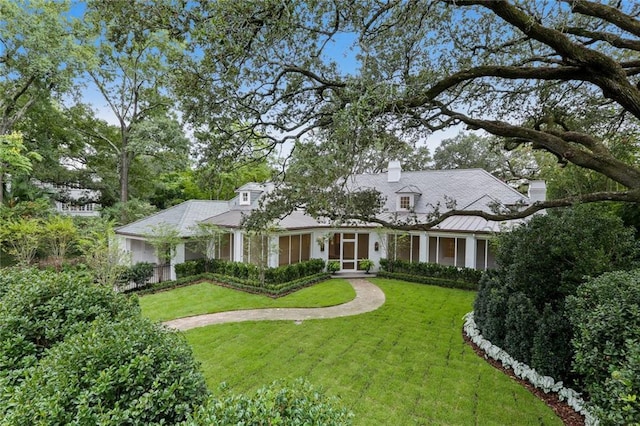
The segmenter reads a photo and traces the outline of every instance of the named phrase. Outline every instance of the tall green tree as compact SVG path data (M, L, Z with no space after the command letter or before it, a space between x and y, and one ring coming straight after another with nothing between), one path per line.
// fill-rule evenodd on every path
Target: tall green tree
M141 154L158 155L164 152L174 152L185 158L188 151L187 140L176 121L169 112L172 104L166 90L167 77L169 73L168 58L179 53L180 45L163 27L162 22L157 20L165 15L166 2L141 3L137 2L106 2L97 0L88 2L84 19L96 35L98 65L89 71L90 81L102 96L118 123L119 133L116 137L101 135L108 148L118 157L119 189L119 200L125 203L129 198L130 169L135 158Z
M620 157L604 143L611 134L636 132L640 115L640 88L635 84L639 73L640 29L636 21L637 5L629 1L609 4L585 0L537 2L465 0L394 2L283 2L276 1L199 3L188 9L190 46L194 56L176 75L177 92L187 119L197 128L217 128L239 139L259 133L270 135L272 145L305 139L322 130L332 135L353 135L349 138L331 138L334 145L347 144L353 153L372 146L363 129L383 128L407 140L460 124L504 138L507 148L526 146L551 153L562 164L570 163L606 176L621 185L621 190L595 192L538 203L529 208L505 215L474 211L461 212L494 220L527 216L541 209L602 200L640 202L640 168L637 158ZM598 124L576 123L571 117L602 117ZM339 52L336 46L346 41L349 47Z
M11 174L18 174L29 173L32 169L32 160L38 160L42 157L36 152L27 152L23 143L22 134L18 133L13 133L9 134L0 134L0 206L3 202L4 195L3 184L3 176L8 173Z
M0 136L10 135L30 110L40 103L49 103L53 99L68 93L73 87L73 79L81 73L90 59L90 47L79 43L77 38L83 36L83 30L78 20L69 16L70 1L18 0L0 0L0 80ZM2 184L5 171L0 168L0 201L3 199Z
M480 168L489 172L503 181L515 184L524 181L537 178L539 167L530 149L518 148L508 152L504 150L499 138L462 132L453 138L443 140L435 150L433 158L435 169L451 169Z

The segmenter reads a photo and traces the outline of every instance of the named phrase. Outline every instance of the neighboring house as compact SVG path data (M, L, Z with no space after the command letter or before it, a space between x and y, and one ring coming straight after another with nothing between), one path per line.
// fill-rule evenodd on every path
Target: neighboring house
M186 241L178 247L172 265L203 256L190 251L188 239L194 226L200 222L214 225L221 231L212 244L211 254L216 258L233 261L257 263L272 267L296 263L313 258L338 261L342 272L356 271L360 260L371 259L377 266L381 258L402 259L414 262L427 262L485 270L495 266L495 260L489 240L507 224L470 216L452 216L428 231L397 232L385 229L375 223L335 226L328 220L316 219L307 215L302 211L295 211L274 225L275 231L265 235L255 235L242 229L242 218L256 207L259 199L274 187L270 184L249 183L239 188L236 197L229 201L189 201L115 230L124 249L131 252L134 262L156 260L151 246L145 241L152 227L164 222L175 226ZM437 205L442 213L448 210L445 206L453 199L457 210L481 210L489 212L496 206L526 206L536 201L545 199L546 189L543 181L531 181L528 197L523 195L482 169L456 170L435 170L402 172L399 162L390 162L387 173L355 175L348 181L351 190L373 188L381 192L386 199L385 212L381 218L399 220L410 217L419 222L427 219Z
M70 184L64 185L57 185L39 182L38 186L54 195L55 201L55 208L57 212L73 216L92 217L99 216L101 205L95 202L100 196L99 192L94 190L83 188L77 185ZM65 201L60 201L62 199Z

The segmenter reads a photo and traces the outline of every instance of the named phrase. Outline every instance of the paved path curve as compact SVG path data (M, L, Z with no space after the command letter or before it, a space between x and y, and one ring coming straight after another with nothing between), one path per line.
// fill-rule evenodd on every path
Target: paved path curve
M324 319L356 315L376 310L385 303L385 296L381 289L365 279L348 279L349 283L353 286L357 296L351 301L340 305L327 307L313 308L274 308L230 311L180 318L163 323L172 329L185 330L215 324L234 322L269 320L284 320L301 321L311 319Z

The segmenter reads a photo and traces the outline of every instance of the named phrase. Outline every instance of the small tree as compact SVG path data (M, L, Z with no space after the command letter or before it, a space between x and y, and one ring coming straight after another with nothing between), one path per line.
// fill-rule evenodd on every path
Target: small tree
M77 230L71 217L57 215L52 217L44 224L44 238L50 253L54 260L56 268L60 268L69 249L76 243L77 235Z
M224 233L217 225L206 223L199 223L192 227L193 235L189 238L189 242L193 244L194 250L210 259L215 257L215 245L218 241L219 236Z
M0 204L3 204L4 192L4 176L9 173L17 174L28 173L32 171L32 161L38 161L43 158L36 152L25 152L26 148L23 142L23 138L21 133L15 132L10 134L0 135Z
M160 265L165 265L170 264L171 260L175 255L176 247L184 240L180 237L178 229L171 225L166 223L162 223L151 227L151 233L145 235L150 245L154 246L155 254Z
M79 239L79 245L85 263L89 268L94 277L95 282L113 289L120 276L130 263L130 256L122 250L115 236L113 228L113 223L105 220L97 220L88 233Z
M6 252L14 256L17 262L21 266L26 266L30 264L35 257L40 244L43 231L43 225L40 219L21 219L12 220L4 224L0 229L0 241L6 248Z

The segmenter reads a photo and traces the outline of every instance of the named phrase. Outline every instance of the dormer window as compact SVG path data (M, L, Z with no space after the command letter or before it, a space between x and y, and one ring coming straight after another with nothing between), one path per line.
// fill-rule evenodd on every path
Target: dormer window
M240 197L239 204L242 205L250 205L250 192L248 191L244 191L240 192Z
M411 199L412 197L408 195L401 195L399 199L399 206L401 210L409 210L412 206Z

